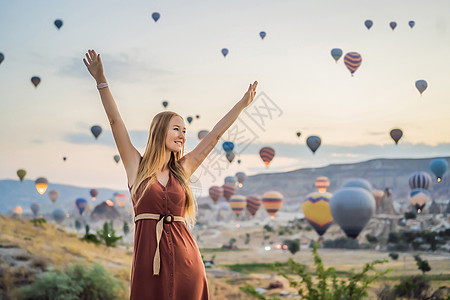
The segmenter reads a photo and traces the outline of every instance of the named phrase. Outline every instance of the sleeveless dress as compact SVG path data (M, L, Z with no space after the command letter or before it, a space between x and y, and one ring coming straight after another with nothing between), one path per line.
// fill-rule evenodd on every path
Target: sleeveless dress
M168 224L164 223L162 235L160 242L160 269L159 276L153 276L153 264L157 241L156 236L156 228L157 220L149 219L142 219L135 222L134 250L131 277L131 289L130 300L170 300L174 299L193 300L209 300L207 283L204 265L196 242L184 222L179 221ZM143 213L163 214L184 217L186 198L183 188L173 174L169 170L169 179L165 187L157 179L143 192L142 189L148 179L143 182L137 192L136 199L144 192L143 197L138 206L134 210L136 216Z

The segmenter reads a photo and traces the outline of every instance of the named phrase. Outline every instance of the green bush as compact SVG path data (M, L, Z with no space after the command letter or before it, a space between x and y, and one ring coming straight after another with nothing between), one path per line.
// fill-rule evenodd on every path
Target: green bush
M78 299L85 300L109 300L118 299L118 293L124 290L123 284L112 276L106 273L105 269L98 265L94 265L90 268L83 265L71 265L63 271L59 270L53 270L46 272L41 276L37 278L33 284L19 289L19 299L24 300L74 300Z
M300 240L298 239L294 239L296 240L286 240L282 243L288 246L288 249L293 255L300 250Z
M399 254L394 252L390 252L392 253L389 253L389 255L393 260L397 260L399 256Z
M99 230L97 231L97 235L100 241L104 242L105 245L109 247L116 247L116 242L122 238L122 236L117 236L115 235L115 231L112 225L112 223L110 224L106 222L105 222L103 226L103 230Z
M416 264L419 270L421 270L423 274L424 274L432 269L431 268L427 260L422 260L420 256L419 255L415 255L414 258L416 260Z
M332 248L351 249L359 249L360 247L357 240L350 238L346 237L342 237L334 240L327 240L323 242L323 248Z
M270 225L266 224L264 227L264 229L268 232L273 232L274 231L272 227Z
M377 237L370 234L367 234L366 237L367 241L372 244L373 243L377 243L378 241Z

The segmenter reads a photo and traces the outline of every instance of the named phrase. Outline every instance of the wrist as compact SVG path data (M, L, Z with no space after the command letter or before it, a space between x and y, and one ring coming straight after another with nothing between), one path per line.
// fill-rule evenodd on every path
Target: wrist
M97 85L101 83L106 83L107 81L105 76L103 75L101 76L97 78L96 77L96 81Z

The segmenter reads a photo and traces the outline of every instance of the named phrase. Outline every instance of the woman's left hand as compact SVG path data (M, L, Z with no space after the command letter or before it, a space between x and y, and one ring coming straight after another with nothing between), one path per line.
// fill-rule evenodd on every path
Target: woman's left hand
M256 88L258 84L258 83L256 80L252 85L251 83L247 91L244 95L242 99L240 100L245 104L243 105L248 106L253 100L256 94Z

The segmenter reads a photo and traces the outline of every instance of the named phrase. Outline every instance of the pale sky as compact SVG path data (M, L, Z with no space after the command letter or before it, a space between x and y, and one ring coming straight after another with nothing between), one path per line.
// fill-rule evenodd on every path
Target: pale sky
M216 184L222 184L223 177L242 171L252 174L322 166L332 163L356 162L379 157L429 157L450 155L450 16L450 1L381 0L265 1L61 1L2 1L0 5L0 51L6 58L0 65L0 157L0 179L15 179L17 168L26 168L28 180L43 176L52 182L91 187L127 188L124 167L111 159L117 153L107 119L93 80L81 60L88 48L101 53L108 82L134 144L143 155L151 118L162 109L161 101L168 100L170 109L184 116L202 116L188 127L187 150L196 146L198 130L209 129L240 99L250 83L259 80L258 93L264 92L282 111L258 132L258 138L240 156L243 162L238 166L234 161L225 172L216 173ZM355 51L361 54L363 63L352 78L343 63L343 56L336 65L330 54L331 48L341 48L344 53ZM277 153L268 170L257 154L262 146L272 146ZM305 146L305 140L310 134L322 137L322 145L314 156ZM392 128L401 128L405 134L397 147L388 135ZM419 78L428 81L428 88L421 97L414 85ZM89 130L92 125L101 125L104 131L96 141ZM198 175L205 190L214 180ZM36 89L30 82L31 76L39 76L42 82ZM64 23L60 31L53 25L54 19L62 19ZM155 23L151 17L152 12L160 12L161 18ZM369 30L363 25L370 18L375 25ZM388 25L395 20L399 26L393 31ZM224 59L221 48L229 48L229 55ZM260 30L268 33L263 41L259 36ZM412 29L407 25L411 19L417 24ZM296 131L303 132L299 140L295 135Z

